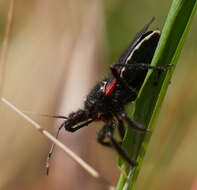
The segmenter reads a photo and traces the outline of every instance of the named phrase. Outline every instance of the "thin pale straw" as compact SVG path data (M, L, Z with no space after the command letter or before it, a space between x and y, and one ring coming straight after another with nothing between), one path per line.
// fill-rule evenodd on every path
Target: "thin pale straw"
M7 62L8 52L9 41L12 28L14 16L14 12L15 8L16 0L11 0L9 4L9 7L7 21L6 25L5 32L3 39L0 58L0 63L1 61L0 68L0 97L2 92L3 87L4 73L4 69Z
M60 148L72 159L76 162L92 176L98 180L103 184L107 185L110 190L114 190L115 188L107 182L107 180L103 177L93 168L83 160L79 157L62 143L50 134L49 132L42 128L41 127L39 124L34 121L33 120L18 109L4 98L0 99L22 117L28 121L30 123L41 133L46 137Z

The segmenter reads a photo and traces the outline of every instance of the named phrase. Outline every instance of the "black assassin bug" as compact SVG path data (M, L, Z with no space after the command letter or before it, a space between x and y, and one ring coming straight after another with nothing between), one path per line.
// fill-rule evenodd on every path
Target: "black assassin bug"
M156 66L152 66L150 65L160 37L160 31L158 30L150 31L146 32L151 23L155 20L152 18L150 22L143 27L120 57L119 60L110 66L111 71L111 75L98 83L88 94L84 104L84 108L72 113L68 117L60 116L53 116L53 117L65 119L58 129L56 137L58 137L60 130L64 127L66 131L74 132L88 125L94 121L103 121L105 124L98 134L97 141L104 146L113 147L132 167L137 165L136 161L130 159L126 152L122 148L120 144L113 136L115 128L117 127L121 138L124 138L125 126L124 122L126 122L127 126L132 128L138 131L145 132L146 130L145 126L128 117L128 116L124 109L125 105L135 100L146 76L149 68L158 71L165 71L168 67ZM54 146L53 145L49 153L47 165L52 154Z

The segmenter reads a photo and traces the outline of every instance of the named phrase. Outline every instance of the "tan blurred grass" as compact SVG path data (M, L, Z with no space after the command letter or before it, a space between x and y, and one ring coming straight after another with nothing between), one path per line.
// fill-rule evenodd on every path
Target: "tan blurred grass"
M58 2L50 0L46 1L35 1L31 2L17 1L16 11L9 52L7 65L5 71L5 79L3 96L22 109L42 113L59 113L66 114L80 107L87 92L96 81L104 74L100 74L105 60L103 14L103 9L99 1L76 1L70 0ZM174 76L165 100L151 143L136 189L174 189L185 190L190 188L197 175L196 158L196 123L196 97L197 89L195 82L197 71L195 64L196 60L196 52L187 56L182 56L179 67ZM103 189L103 187L82 171L62 153L57 150L53 159L51 170L51 174L48 178L44 176L45 172L44 165L49 146L47 141L25 121L2 104L0 108L1 129L0 147L1 151L0 162L1 166L0 177L0 189L12 190L19 189L78 189L83 185L83 189ZM115 154L97 144L95 139L98 128L93 125L75 134L62 133L61 140L97 168L111 181L115 183L119 173L115 165ZM58 124L49 119L32 117L44 127L50 129Z
M23 2L17 2L16 13L10 46L8 61L5 72L5 82L3 92L3 96L16 105L22 110L27 110L39 113L53 113L57 112L65 114L80 107L87 91L99 78L98 74L104 60L104 56L99 56L103 48L103 41L102 10L98 1L82 3L75 1L59 2L58 4L53 1L38 1L29 3L29 5L24 7L33 13L27 14L27 10L22 13L18 11L24 6ZM48 149L47 142L25 121L10 110L5 105L1 105L1 123L3 136L1 139L1 156L0 189L29 189L33 188L40 189L44 187L48 189L75 189L81 184L81 180L86 181L87 179L91 183L85 183L87 188L95 183L88 174L80 173L80 168L64 155L60 152L56 150L52 164L50 177L46 178L44 165ZM73 135L69 134L64 136L64 143L67 143L73 150L79 154L87 156L91 160L88 149L82 147L87 145L84 141L89 134L82 131ZM31 116L37 121L50 129L53 125L57 125L49 119L39 118ZM92 145L91 138L88 143Z

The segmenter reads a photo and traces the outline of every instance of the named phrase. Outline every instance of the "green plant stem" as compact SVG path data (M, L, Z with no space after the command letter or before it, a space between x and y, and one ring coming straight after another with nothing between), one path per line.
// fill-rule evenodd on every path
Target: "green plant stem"
M166 72L164 72L160 75L156 72L149 71L147 76L136 101L135 108L132 114L136 121L143 123L151 131L153 130L155 121L158 116L165 94L174 70L183 45L183 43L189 30L192 20L196 11L197 4L197 0L174 0L171 6L165 25L163 29L161 38L160 40L151 65L158 65L162 66L170 64L174 65ZM125 174L121 174L120 179L118 183L117 190L133 190L135 186L136 180L142 165L143 158L148 145L151 134L151 132L147 132L146 134L141 133L128 129L123 144L123 146L128 153L130 154L132 158L138 161L138 166L135 168L130 168L125 162L121 160L121 167L128 176L126 179ZM158 81L156 86L155 81Z

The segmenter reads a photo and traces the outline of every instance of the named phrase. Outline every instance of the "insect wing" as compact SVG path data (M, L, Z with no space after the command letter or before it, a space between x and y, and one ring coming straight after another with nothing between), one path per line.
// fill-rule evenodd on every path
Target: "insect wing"
M156 48L160 37L160 31L158 30L154 30L156 31L150 31L146 33L142 36L140 41L133 49L133 50L127 58L125 62L126 64L130 64L134 63L135 64L137 63L150 64L151 62Z
M150 37L152 33L152 31L146 33L146 32L150 25L154 20L155 18L153 17L150 22L143 27L140 32L138 32L134 39L131 42L129 46L123 53L120 57L117 63L124 64L125 64L131 60L133 60L132 57L133 55L137 55L133 53L135 52L139 52L137 50L137 48L140 49L138 46L139 43L140 45ZM117 82L116 79L111 80L113 81L108 82L107 86L106 84L106 88L105 95L107 96L111 95L111 94L114 90ZM125 69L121 66L120 68L119 66L118 72L121 76L121 78L124 74L122 73L125 73ZM132 78L130 79L135 78L133 79L137 78L134 76L138 73L134 74ZM158 43L157 39L156 41L156 45ZM147 50L146 48L146 44L145 46L145 50ZM152 52L154 53L153 50ZM152 60L152 57L151 58Z
M126 63L127 65L132 64L138 65L139 63L139 67L135 66L135 69L132 69L132 67L126 67L128 68L123 67L121 70L120 75L125 80L127 81L129 85L136 89L138 91L141 87L146 76L148 70L147 69L143 69L140 65L147 64L151 64L152 59L160 37L160 31L156 30L154 31L150 31L146 33L142 36L140 41L135 47L128 57L127 56Z
M126 61L129 56L132 52L133 50L140 41L142 36L143 36L151 24L155 19L154 17L153 17L148 24L147 24L142 28L140 32L138 32L134 39L131 42L127 49L123 52L118 61L118 63L126 63Z

